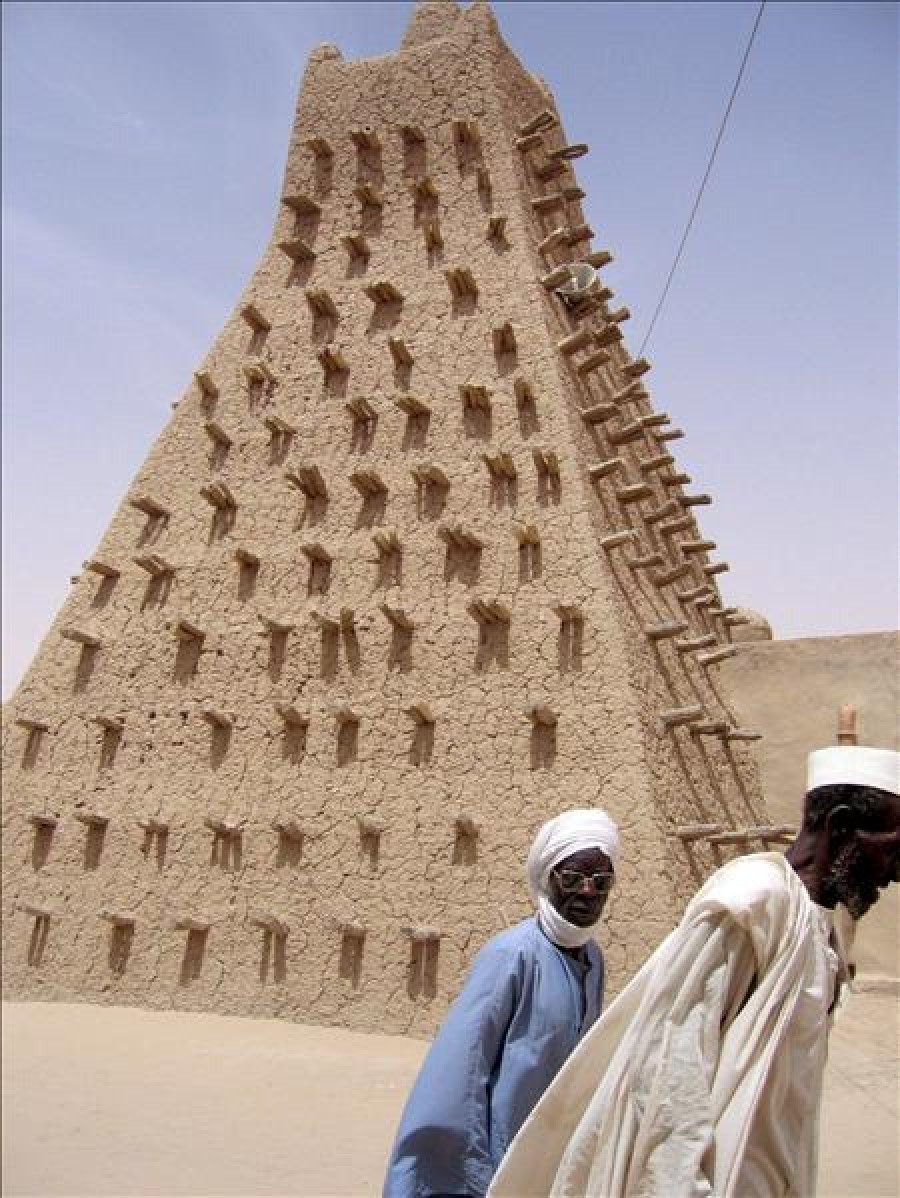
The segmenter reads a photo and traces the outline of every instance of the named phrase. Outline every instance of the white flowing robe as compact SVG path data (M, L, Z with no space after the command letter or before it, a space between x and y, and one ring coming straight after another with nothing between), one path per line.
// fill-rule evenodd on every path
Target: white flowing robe
M808 1198L815 1193L819 1105L830 1009L839 961L829 944L832 914L814 905L796 874L779 853L741 857L718 870L691 901L682 920L576 1049L510 1146L488 1193L493 1198L536 1198L551 1195L602 1198Z

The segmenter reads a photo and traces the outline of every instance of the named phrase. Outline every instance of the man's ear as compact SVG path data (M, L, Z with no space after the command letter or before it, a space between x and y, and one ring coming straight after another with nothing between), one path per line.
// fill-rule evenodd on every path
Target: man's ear
M850 807L845 804L840 804L831 809L827 814L825 820L825 828L828 840L832 844L842 844L852 837L856 831L856 818Z

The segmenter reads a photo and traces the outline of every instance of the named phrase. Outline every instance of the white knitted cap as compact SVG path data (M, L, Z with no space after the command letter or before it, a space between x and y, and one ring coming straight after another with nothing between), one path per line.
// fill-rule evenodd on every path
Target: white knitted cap
M900 796L900 753L890 750L856 746L835 746L814 751L809 754L807 766L807 792L821 786L851 784L873 787Z

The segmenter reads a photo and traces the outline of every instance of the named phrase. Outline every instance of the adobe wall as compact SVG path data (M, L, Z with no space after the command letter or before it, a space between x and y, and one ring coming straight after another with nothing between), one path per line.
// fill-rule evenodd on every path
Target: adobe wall
M809 751L836 743L838 711L846 704L856 709L859 744L900 750L900 664L897 632L801 639L742 644L740 653L720 667L741 717L765 734L759 745L760 772L770 813L776 822L799 823L807 757ZM861 921L854 948L860 977L899 979L897 929L900 918L900 888L894 886L881 899L877 907Z
M327 45L311 55L301 90L275 228L257 270L139 473L4 713L4 983L10 995L279 1015L306 1021L423 1034L433 1031L473 955L489 936L528 913L522 864L537 825L563 808L599 802L621 823L626 851L605 941L615 991L673 924L690 892L735 846L685 835L686 824L728 831L766 823L747 730L739 728L717 673L737 615L721 605L715 564L694 517L708 497L691 493L669 450L681 432L650 401L643 364L628 356L619 328L629 314L601 289L575 311L553 291L560 264L593 256L571 160L550 96L503 45L488 6L420 5L398 55L347 64ZM522 128L547 111L537 134Z

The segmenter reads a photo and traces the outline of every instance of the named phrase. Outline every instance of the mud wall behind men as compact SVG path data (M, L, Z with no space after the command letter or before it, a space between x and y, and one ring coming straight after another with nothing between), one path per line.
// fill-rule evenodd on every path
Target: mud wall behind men
M899 750L898 717L900 710L900 673L898 669L899 633L887 632L861 635L746 643L739 654L721 666L742 721L765 733L757 748L763 786L771 816L776 822L796 822L805 785L805 758L812 749L836 742L838 711L843 704L856 707L858 743ZM863 922L856 940L857 969L862 978L891 979L893 988L900 988L897 933L900 904L895 886Z

